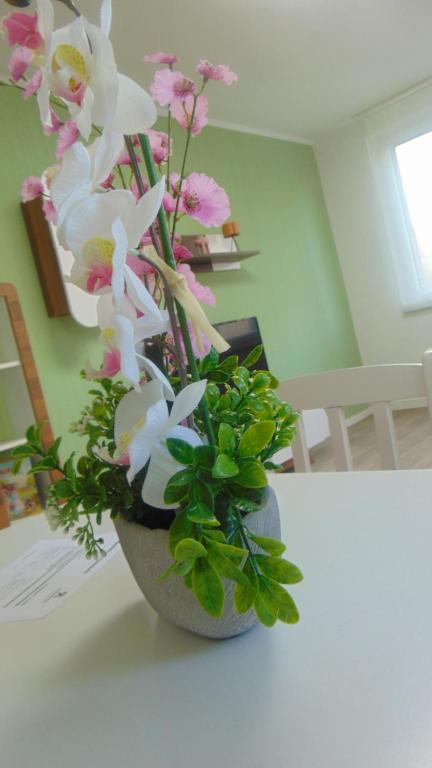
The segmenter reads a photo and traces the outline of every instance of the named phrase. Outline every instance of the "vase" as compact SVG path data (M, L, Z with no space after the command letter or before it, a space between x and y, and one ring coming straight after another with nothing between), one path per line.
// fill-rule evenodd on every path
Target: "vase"
M233 598L235 585L232 581L224 580L226 591L225 605L222 616L217 619L205 612L197 601L191 589L185 586L182 578L174 575L161 582L156 580L169 566L173 560L168 547L168 530L150 529L135 522L128 522L121 515L113 519L123 552L139 587L147 600L156 612L172 623L201 636L213 639L226 639L244 633L259 622L253 609L243 614L237 614ZM267 488L260 510L244 516L245 525L256 535L280 539L280 519L276 497L272 488ZM254 551L260 551L254 546Z

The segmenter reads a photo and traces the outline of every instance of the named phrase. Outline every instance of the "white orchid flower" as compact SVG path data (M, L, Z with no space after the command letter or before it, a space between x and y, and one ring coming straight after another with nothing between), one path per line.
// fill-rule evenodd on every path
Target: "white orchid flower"
M122 135L106 129L102 135L86 148L80 141L73 144L63 155L60 167L53 179L50 187L51 195L57 216L57 236L62 240L62 225L69 211L86 196L94 193L110 173L124 146L124 139Z
M80 203L77 199L62 223L62 244L71 251L75 259L69 280L89 293L105 293L112 288L115 303L119 307L126 293L138 310L160 319L160 311L144 284L127 263L128 252L136 247L144 233L154 220L160 207L164 192L164 178L136 202L134 195L128 190L115 190L105 193L90 195L84 194ZM56 200L54 192L53 201L55 206Z
M142 491L142 499L152 506L167 509L176 507L176 504L166 504L163 497L167 482L181 467L171 456L165 446L165 442L168 437L181 439L193 446L202 445L202 440L194 430L180 425L197 407L205 392L206 381L202 380L191 384L181 390L175 399L170 414L166 402L163 397L160 383L156 381L145 384L140 392L132 391L125 395L118 405L115 418L114 435L117 448L116 454L118 462L130 464L127 476L130 483L138 472L149 462L148 468Z
M107 35L111 21L111 2L103 2L101 8L101 28L88 22L82 15L66 26L53 32L53 9L51 0L37 0L38 24L44 39L41 68L42 80L37 95L42 123L51 125L49 97L51 93L64 101L82 136L87 140L94 124L127 135L143 132L155 122L157 115L155 106L149 94L129 78L118 73L111 43Z
M137 344L156 335L166 332L169 322L167 310L162 310L160 319L149 316L137 317L137 313L131 303L125 297L119 309L114 306L111 294L100 296L97 308L98 324L101 330L100 339L107 351L104 361L104 366L101 370L94 369L87 361L84 368L89 378L101 378L105 375L110 376L120 372L132 383L136 390L140 390L140 367L153 379L157 379L162 385L164 396L169 400L174 400L175 395L167 378L152 360L138 353L136 349Z

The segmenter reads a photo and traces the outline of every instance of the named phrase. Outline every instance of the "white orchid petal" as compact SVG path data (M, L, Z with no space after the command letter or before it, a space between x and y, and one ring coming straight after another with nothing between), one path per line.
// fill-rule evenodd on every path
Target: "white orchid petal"
M63 155L60 169L53 179L50 190L52 199L58 215L61 211L62 207L71 195L80 192L82 195L91 191L90 182L90 176L91 164L89 154L82 143L76 142Z
M133 211L131 211L125 224L128 234L130 247L135 248L138 244L141 238L156 218L162 203L165 189L165 180L163 176L159 182L141 197Z
M128 481L131 482L136 474L144 467L156 445L159 443L163 436L164 417L166 412L166 404L165 400L159 400L146 411L145 415L145 424L137 431L129 445L130 468L127 474Z
M167 504L164 500L164 495L167 484L171 477L183 468L183 467L176 462L165 448L158 446L153 450L142 490L142 497L145 503L150 505L159 509L172 509L178 507L178 502Z
M166 504L164 500L164 495L167 484L171 477L185 467L176 462L170 454L164 445L158 445L153 449L142 491L142 497L144 501L152 506L162 509L170 509L178 507L178 503ZM202 444L202 440L193 430L181 426L173 428L168 435L175 438L184 440L194 447Z
M92 188L93 190L108 177L112 169L122 150L124 143L124 139L122 135L106 129L101 136L97 139L87 148L93 162L92 179Z
M112 17L112 4L111 0L101 0L100 13L100 26L101 30L104 34L109 35L111 27Z
M46 47L51 36L54 24L54 9L51 0L37 0L36 5L38 20L38 29L44 40Z
M112 226L112 232L115 244L112 260L112 273L111 284L114 302L118 306L123 299L124 295L124 287L125 279L124 270L126 262L128 241L126 232L123 224L120 219L116 219Z
M142 133L153 125L157 118L156 108L149 94L130 78L119 73L118 78L119 89L118 90L116 108L112 119L109 124L111 130L127 135Z
M138 343L143 340L151 338L156 335L159 335L167 331L169 324L169 316L167 310L160 310L161 314L161 319L149 315L138 318L135 324L135 342Z
M155 363L147 357L137 354L137 356L141 364L141 366L152 379L157 379L162 383L164 398L170 401L174 401L175 395L170 383L168 379Z
M40 116L41 121L43 125L51 125L50 100L50 91L46 76L43 75L41 83L36 95Z
M115 442L118 443L120 434L124 432L130 432L143 416L145 416L149 408L159 402L165 403L160 413L161 421L164 425L168 418L168 409L163 397L161 384L157 379L143 385L140 392L130 391L122 398L117 408L115 416L114 433Z
M125 265L124 270L124 274L126 281L128 295L134 306L142 312L151 314L154 318L161 319L161 312L148 290L128 265Z
M108 126L116 107L119 85L118 76L114 53L111 42L105 33L97 26L90 23L86 19L85 26L86 34L91 45L92 53L90 61L91 86L94 96L94 102L92 110L93 123L104 127Z
M167 424L168 429L170 429L182 421L193 412L199 403L203 396L206 388L206 379L198 382L194 382L180 391L175 400Z
M77 113L73 115L74 110L70 108L70 111L73 116L78 129L83 138L87 141L89 138L92 128L94 100L94 95L93 90L87 86L83 99L81 107Z
M121 372L133 385L138 390L140 386L140 376L134 341L134 330L133 325L129 318L120 314L116 316L117 345L120 351L121 361Z

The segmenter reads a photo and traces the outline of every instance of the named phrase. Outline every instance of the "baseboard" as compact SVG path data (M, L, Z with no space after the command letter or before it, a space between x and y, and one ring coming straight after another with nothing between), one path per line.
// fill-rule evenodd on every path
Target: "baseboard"
M426 397L418 397L400 401L396 401L392 402L392 410L398 410L413 409L423 407L427 407L428 403Z
M356 424L371 415L372 415L372 409L369 407L346 419L346 425L348 428Z

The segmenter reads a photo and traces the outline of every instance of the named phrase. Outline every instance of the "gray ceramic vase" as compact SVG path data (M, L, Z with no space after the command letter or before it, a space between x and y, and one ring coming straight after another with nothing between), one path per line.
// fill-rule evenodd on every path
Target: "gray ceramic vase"
M224 613L220 619L216 619L205 612L197 602L191 590L184 586L183 579L174 575L161 582L157 582L158 577L173 562L168 547L168 531L160 529L151 530L134 522L127 522L123 517L117 517L114 522L123 551L136 581L147 600L157 613L174 624L204 637L215 639L225 639L244 633L258 623L253 609L244 614L238 614L233 603L234 582L225 581L226 593ZM246 526L255 534L280 539L280 519L276 497L272 489L268 487L262 509L245 517Z

